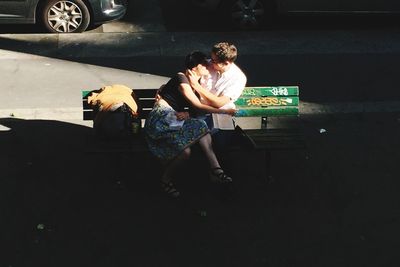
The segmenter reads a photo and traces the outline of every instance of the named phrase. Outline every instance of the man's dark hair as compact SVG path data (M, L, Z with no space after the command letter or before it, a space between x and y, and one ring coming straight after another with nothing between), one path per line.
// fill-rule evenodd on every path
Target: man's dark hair
M185 66L187 69L191 69L197 66L198 64L207 65L207 56L203 53L199 51L194 51L187 55L185 59Z

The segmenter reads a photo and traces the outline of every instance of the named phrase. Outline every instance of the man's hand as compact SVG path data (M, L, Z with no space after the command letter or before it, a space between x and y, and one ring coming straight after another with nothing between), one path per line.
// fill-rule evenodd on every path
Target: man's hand
M199 83L200 76L198 75L194 72L190 70L187 70L186 75L189 80L191 87L194 88L196 84L197 86Z
M164 87L166 85L164 84L162 85L161 85L159 89L157 91L155 96L155 100L156 102L160 100L161 98L160 94L159 94Z
M227 114L233 116L234 116L237 111L236 109L231 108L229 109L221 109L221 113L223 114Z

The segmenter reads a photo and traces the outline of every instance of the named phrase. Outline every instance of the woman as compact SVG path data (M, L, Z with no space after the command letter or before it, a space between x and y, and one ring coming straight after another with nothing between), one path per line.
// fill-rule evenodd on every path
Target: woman
M201 103L191 87L186 74L190 71L195 73L199 76L209 75L207 67L208 62L205 54L195 51L186 56L185 61L186 71L177 73L162 89L159 93L159 98L156 102L145 123L145 135L151 152L161 160L165 164L165 169L161 179L161 184L163 191L172 197L179 197L179 193L172 182L172 174L182 162L190 156L191 146L198 142L207 157L210 167L210 178L214 181L221 183L227 183L232 182L232 179L224 173L218 161L212 148L211 139L208 128L204 120L193 118L183 108L188 107L212 113L220 113L234 115L235 109L218 109Z

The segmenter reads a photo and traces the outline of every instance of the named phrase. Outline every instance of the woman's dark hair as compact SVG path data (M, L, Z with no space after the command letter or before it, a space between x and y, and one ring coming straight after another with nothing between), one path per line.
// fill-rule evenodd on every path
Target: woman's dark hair
M194 51L187 55L185 59L185 67L188 69L192 69L192 68L197 66L198 64L207 65L207 55L199 51Z

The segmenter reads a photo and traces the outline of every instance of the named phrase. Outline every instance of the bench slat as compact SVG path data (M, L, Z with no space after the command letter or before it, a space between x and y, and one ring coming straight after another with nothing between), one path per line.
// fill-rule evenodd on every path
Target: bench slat
M137 98L141 99L142 98L148 98L155 99L155 96L158 89L133 89L134 92Z
M136 96L138 100L139 112L139 118L144 119L146 118L153 107L155 99L155 95L158 89L134 89L135 96ZM94 116L94 111L92 110L92 106L88 104L87 99L88 101L88 97L93 90L83 90L82 93L83 118L83 120L92 120Z
M299 97L240 97L236 102L235 100L235 105L239 107L266 107L275 106L273 107L282 106L282 107L289 106L298 106L299 104Z
M92 110L83 110L83 120L93 120L94 116L94 111Z
M155 100L153 99L139 99L139 101L138 105L140 109L144 109L148 108L152 109L154 105Z
M245 88L241 96L242 97L263 96L261 97L272 96L298 96L299 94L299 87L297 86L280 86L276 87L245 87Z
M133 89L133 90L135 94L138 98L150 98L154 99L155 97L155 95L158 89ZM90 93L97 90L83 90L82 93L82 97L83 99L87 98Z
M239 108L237 113L236 113L235 117L256 117L273 116L294 115L298 115L299 113L298 107L294 107L288 106L289 107L284 107L276 108L272 107L268 108Z
M299 91L298 86L280 86L276 87L246 87L242 95L235 103L239 110L236 116L239 117L255 117L270 116L293 115L298 115L299 113L298 107L299 101ZM155 94L158 89L134 89L134 93L138 99L139 113L140 118L145 119L153 107ZM93 91L86 90L82 91L83 103L83 120L89 120L93 119L94 112L91 111L91 107L87 102L87 97Z
M83 110L87 110L92 109L91 105L89 105L89 102L88 104L87 99L83 99L82 102Z
M297 130L291 129L271 129L267 130L263 129L248 130L244 130L239 127L235 130L237 130L247 144L253 148L257 150L262 150L269 149L267 150L282 149L301 149L305 148L305 144L303 134Z

